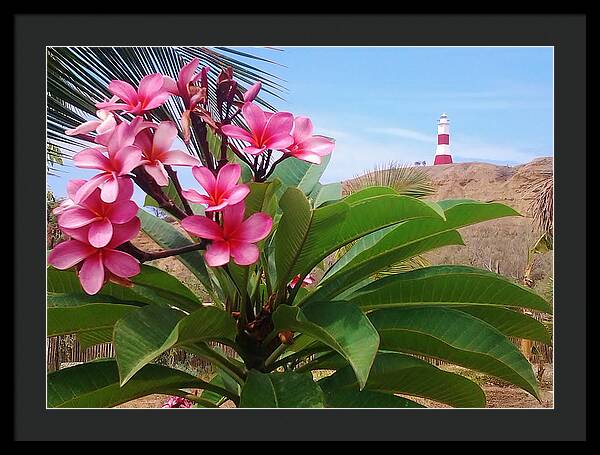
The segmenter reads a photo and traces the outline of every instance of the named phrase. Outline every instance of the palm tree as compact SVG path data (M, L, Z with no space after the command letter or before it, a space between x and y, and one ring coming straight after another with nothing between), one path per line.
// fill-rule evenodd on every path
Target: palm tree
M47 55L47 157L49 173L66 158L87 145L84 141L64 134L65 129L74 128L96 113L95 103L104 100L108 95L107 86L111 79L120 79L136 85L143 76L153 73L160 73L176 79L180 68L194 58L199 58L201 65L210 67L209 77L209 109L214 113L216 108L215 91L217 78L222 69L229 67L233 69L237 80L249 86L259 80L263 83L262 91L280 99L285 89L280 78L240 59L250 60L275 66L275 62L234 49L221 47L212 48L204 47L48 47ZM162 106L152 111L153 120L159 121L170 120L179 125L180 100L173 97ZM199 156L199 145L193 137L188 146L188 152ZM257 101L269 110L274 110L273 106L259 97Z

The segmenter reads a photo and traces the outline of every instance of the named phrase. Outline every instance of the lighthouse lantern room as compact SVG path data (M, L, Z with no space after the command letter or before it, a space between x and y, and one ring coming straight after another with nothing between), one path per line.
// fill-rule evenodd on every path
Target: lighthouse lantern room
M449 139L449 121L446 113L443 113L440 117L438 124L438 138L437 145L434 162L434 165L449 164L453 164L452 157L450 152Z

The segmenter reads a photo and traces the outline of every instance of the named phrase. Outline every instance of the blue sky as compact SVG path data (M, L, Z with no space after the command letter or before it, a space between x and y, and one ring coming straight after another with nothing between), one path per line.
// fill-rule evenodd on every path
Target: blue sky
M270 97L266 98L280 110L308 116L313 120L316 134L324 134L336 138L336 148L322 181L331 182L350 178L376 166L390 161L405 163L424 160L431 165L435 151L437 120L442 112L447 112L451 123L451 149L455 162L479 161L503 164L524 163L536 157L553 155L553 48L373 48L285 47L278 50L262 48L237 48L276 61L281 65L261 63L257 66L282 78L287 91L282 94L284 101ZM92 176L71 167L60 178L48 177L48 183L58 196L63 196L68 178ZM182 169L183 186L195 186L187 169Z

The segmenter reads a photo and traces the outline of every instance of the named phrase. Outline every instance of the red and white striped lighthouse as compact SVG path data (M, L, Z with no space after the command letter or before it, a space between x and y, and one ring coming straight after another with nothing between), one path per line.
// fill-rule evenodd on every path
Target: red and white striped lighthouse
M443 113L440 117L438 124L438 138L436 152L435 154L434 165L449 164L453 163L449 145L449 121L446 113Z

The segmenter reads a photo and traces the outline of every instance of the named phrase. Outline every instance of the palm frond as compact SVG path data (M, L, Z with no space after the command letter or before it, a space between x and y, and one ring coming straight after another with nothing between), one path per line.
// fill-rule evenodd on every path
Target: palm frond
M209 66L211 70L208 75L209 82L208 107L216 115L216 81L221 70L231 66L238 81L249 86L259 80L263 83L263 92L279 98L285 90L282 79L239 58L253 59L262 63L275 64L269 60L226 48L215 50L204 47L50 47L47 51L47 141L52 147L56 147L63 152L63 158L68 158L73 152L85 146L85 142L64 134L65 129L74 128L96 114L95 103L110 97L107 87L111 80L118 79L137 85L140 79L148 74L159 73L176 79L180 68L193 58L198 57L202 66ZM180 115L183 109L182 101L172 96L165 104L152 112L153 119L157 121L169 120L180 126ZM199 156L199 145L193 137L187 149L190 153ZM273 111L274 107L261 98L255 100L266 109Z
M529 210L539 230L545 235L552 239L553 235L553 216L554 212L553 207L553 175L551 171L546 171L541 174L539 179L532 188L535 195L529 207Z
M344 188L345 195L350 194L370 186L388 186L394 189L400 194L420 198L429 196L435 193L435 188L428 174L423 170L417 167L396 163L398 162L392 162L382 165L377 165L371 170L346 182Z

